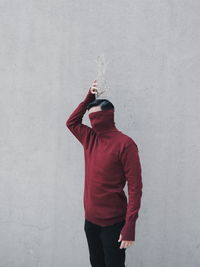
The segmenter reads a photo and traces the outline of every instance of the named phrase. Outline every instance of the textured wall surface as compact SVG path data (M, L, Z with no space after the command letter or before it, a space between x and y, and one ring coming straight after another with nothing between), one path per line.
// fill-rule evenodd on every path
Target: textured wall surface
M141 208L136 228L136 242L127 251L126 263L128 267L200 267L200 197L199 192L200 124L199 113L200 93L199 89L200 79L199 71L200 63L200 1L174 0L93 1L67 0L36 0L0 0L0 70L1 74L0 93L0 111L1 116L0 133L1 156L0 165L0 267L89 267L89 258L86 240L83 229L84 218L83 203L84 161L82 147L65 126L66 119L85 96L91 83L96 77L96 67L94 60L103 52L110 63L107 70L107 77L112 93L112 101L116 108L115 116L116 126L135 140L139 148L143 174L143 194ZM82 122L90 124L87 114Z

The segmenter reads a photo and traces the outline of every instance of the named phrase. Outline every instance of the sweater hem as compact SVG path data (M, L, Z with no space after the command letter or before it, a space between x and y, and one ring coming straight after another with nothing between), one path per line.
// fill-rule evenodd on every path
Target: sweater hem
M125 220L126 215L123 215L119 217L115 217L110 219L97 219L93 217L91 217L87 215L85 215L85 219L95 224L103 227L105 226L109 226L114 224L117 223L118 223L122 221L126 221Z

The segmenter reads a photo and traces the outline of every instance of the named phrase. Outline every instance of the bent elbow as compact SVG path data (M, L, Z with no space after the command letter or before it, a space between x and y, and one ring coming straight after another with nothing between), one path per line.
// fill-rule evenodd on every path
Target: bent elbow
M69 128L70 130L71 124L69 118L65 123L67 128Z

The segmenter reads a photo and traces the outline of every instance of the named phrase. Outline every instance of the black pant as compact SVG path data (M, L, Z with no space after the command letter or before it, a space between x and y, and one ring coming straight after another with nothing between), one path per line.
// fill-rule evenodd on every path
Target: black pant
M103 227L95 224L85 219L84 229L87 239L88 246L89 250L89 256L90 262L92 267L125 267L125 254L126 248L120 249L121 241L119 243L118 241L121 229L125 223L125 221L108 226Z

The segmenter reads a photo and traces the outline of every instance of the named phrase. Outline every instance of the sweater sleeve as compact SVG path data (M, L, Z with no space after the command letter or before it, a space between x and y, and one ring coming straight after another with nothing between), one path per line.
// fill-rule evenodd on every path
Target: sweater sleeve
M128 187L128 202L126 214L125 223L121 231L122 239L123 240L130 241L134 241L135 239L135 229L136 221L138 217L138 213L140 208L142 193L142 186L143 188L142 179L141 165L140 162L138 148L135 142L133 140L127 145L126 145L120 155L121 162L123 167L124 175L126 179Z
M69 117L66 122L66 125L67 127L71 132L78 140L83 146L84 146L87 141L87 139L90 134L93 130L92 128L82 123L82 120L85 113L87 109L87 105L91 102L96 99L96 96L89 90L85 98L76 108Z

